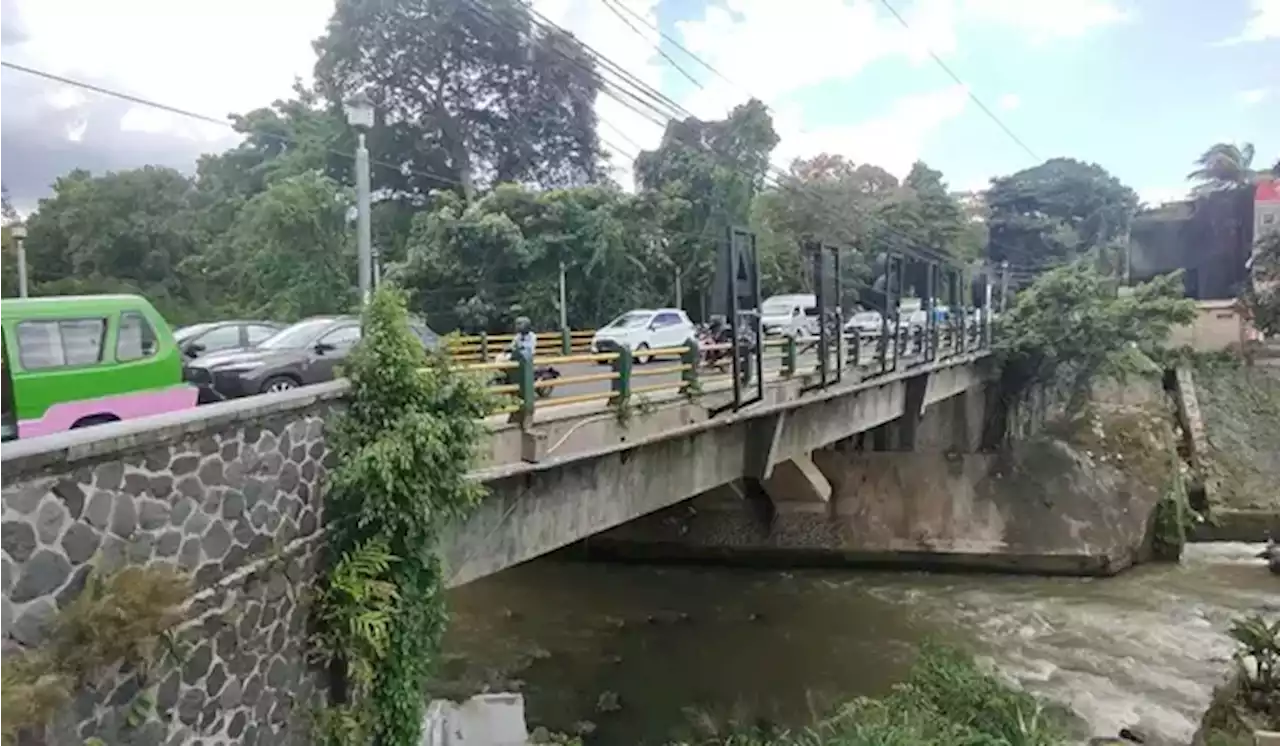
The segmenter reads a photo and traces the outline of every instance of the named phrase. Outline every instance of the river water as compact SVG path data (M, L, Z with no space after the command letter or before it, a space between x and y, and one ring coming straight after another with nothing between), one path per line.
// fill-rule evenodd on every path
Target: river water
M1144 566L1111 580L845 571L800 571L584 563L555 558L534 561L451 592L453 620L446 644L445 678L464 690L522 688L530 723L565 732L584 720L595 730L587 742L604 746L665 743L669 738L734 719L804 726L833 704L858 695L878 695L903 678L917 646L927 638L965 644L1032 691L1072 708L1095 734L1114 735L1120 727L1136 724L1175 743L1189 741L1214 687L1226 672L1233 645L1223 632L1233 617L1249 610L1280 613L1280 582L1255 556L1262 546L1226 543L1190 545L1181 565Z

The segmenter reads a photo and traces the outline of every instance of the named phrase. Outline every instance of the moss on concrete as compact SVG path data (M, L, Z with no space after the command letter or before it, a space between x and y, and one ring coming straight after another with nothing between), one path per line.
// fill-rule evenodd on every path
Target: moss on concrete
M1211 511L1280 511L1280 425L1280 379L1264 368L1240 366L1217 360L1203 359L1195 361L1195 382L1208 443L1208 453L1203 455Z

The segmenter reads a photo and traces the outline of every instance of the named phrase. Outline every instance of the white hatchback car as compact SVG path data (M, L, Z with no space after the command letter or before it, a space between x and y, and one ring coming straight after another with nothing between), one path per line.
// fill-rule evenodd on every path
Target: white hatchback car
M632 351L636 363L645 363L653 357L646 352L655 349L678 347L696 338L696 329L684 311L679 309L666 308L662 309L637 309L624 313L597 331L591 342L591 351L597 353L615 352L624 347Z

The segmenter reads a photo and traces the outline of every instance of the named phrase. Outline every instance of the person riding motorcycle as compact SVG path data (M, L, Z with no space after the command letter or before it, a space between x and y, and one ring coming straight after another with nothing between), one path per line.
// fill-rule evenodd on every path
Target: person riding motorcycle
M535 358L536 344L536 335L532 332L530 319L525 316L520 316L515 321L515 335L511 344L511 351L519 354L526 359L531 361Z

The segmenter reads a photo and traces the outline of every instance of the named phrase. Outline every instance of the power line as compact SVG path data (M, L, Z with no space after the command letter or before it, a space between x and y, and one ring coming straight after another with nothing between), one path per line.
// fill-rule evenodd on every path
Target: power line
M999 117L990 109L954 71L944 60L929 47L925 45L925 50L933 60L954 82L962 87L969 99L1015 143L1035 161L1043 161L1036 152L1032 149ZM901 13L895 8L889 0L880 0L881 3L909 33L914 31Z
M669 119L689 118L698 119L692 113L666 95L646 84L620 65L554 22L522 0L533 25L545 33L556 32L574 38L592 60L600 66L599 70L591 68L560 50L554 50L572 64L612 85L601 87L604 92L635 113L652 121L653 117L618 97L613 89L619 87L616 82L606 79L600 70L607 70L623 78L625 83L644 93L643 97L627 90L628 97L644 104L654 112ZM912 240L881 221L878 226L882 232L903 241L904 245L891 246L892 249L923 261L956 265L954 258L928 247L911 247ZM482 0L470 0L470 4L492 23L506 29L521 32L512 22L499 19L481 5ZM768 163L767 171L775 175L771 181L766 173L761 179L767 185L782 189L779 177L789 179L790 175ZM808 191L803 186L797 190L804 196L813 198L824 208L829 207L819 196ZM869 222L874 221L874 217L851 206L845 207ZM836 215L839 221L840 210L827 210L828 216ZM617 131L617 127L600 117L601 121ZM713 150L708 144L698 143L705 150ZM664 106L655 106L646 100L657 101Z
M242 133L233 122L166 104L149 99L19 64L0 60L0 66L30 75L73 87L200 121L226 127L247 136L251 135L275 140L294 145L300 145L299 141L288 136L269 132ZM416 170L407 166L372 160L370 164L390 169L405 176L410 174L457 186L463 186L462 182L449 176ZM353 160L355 154L325 146L324 151L330 154Z
M672 67L680 73L688 80L700 89L705 89L702 83L685 70L663 50L657 45L654 46L659 55L665 59ZM608 9L634 32L642 37L645 35L627 18L611 0L600 0ZM627 12L634 15L633 11L627 8Z

